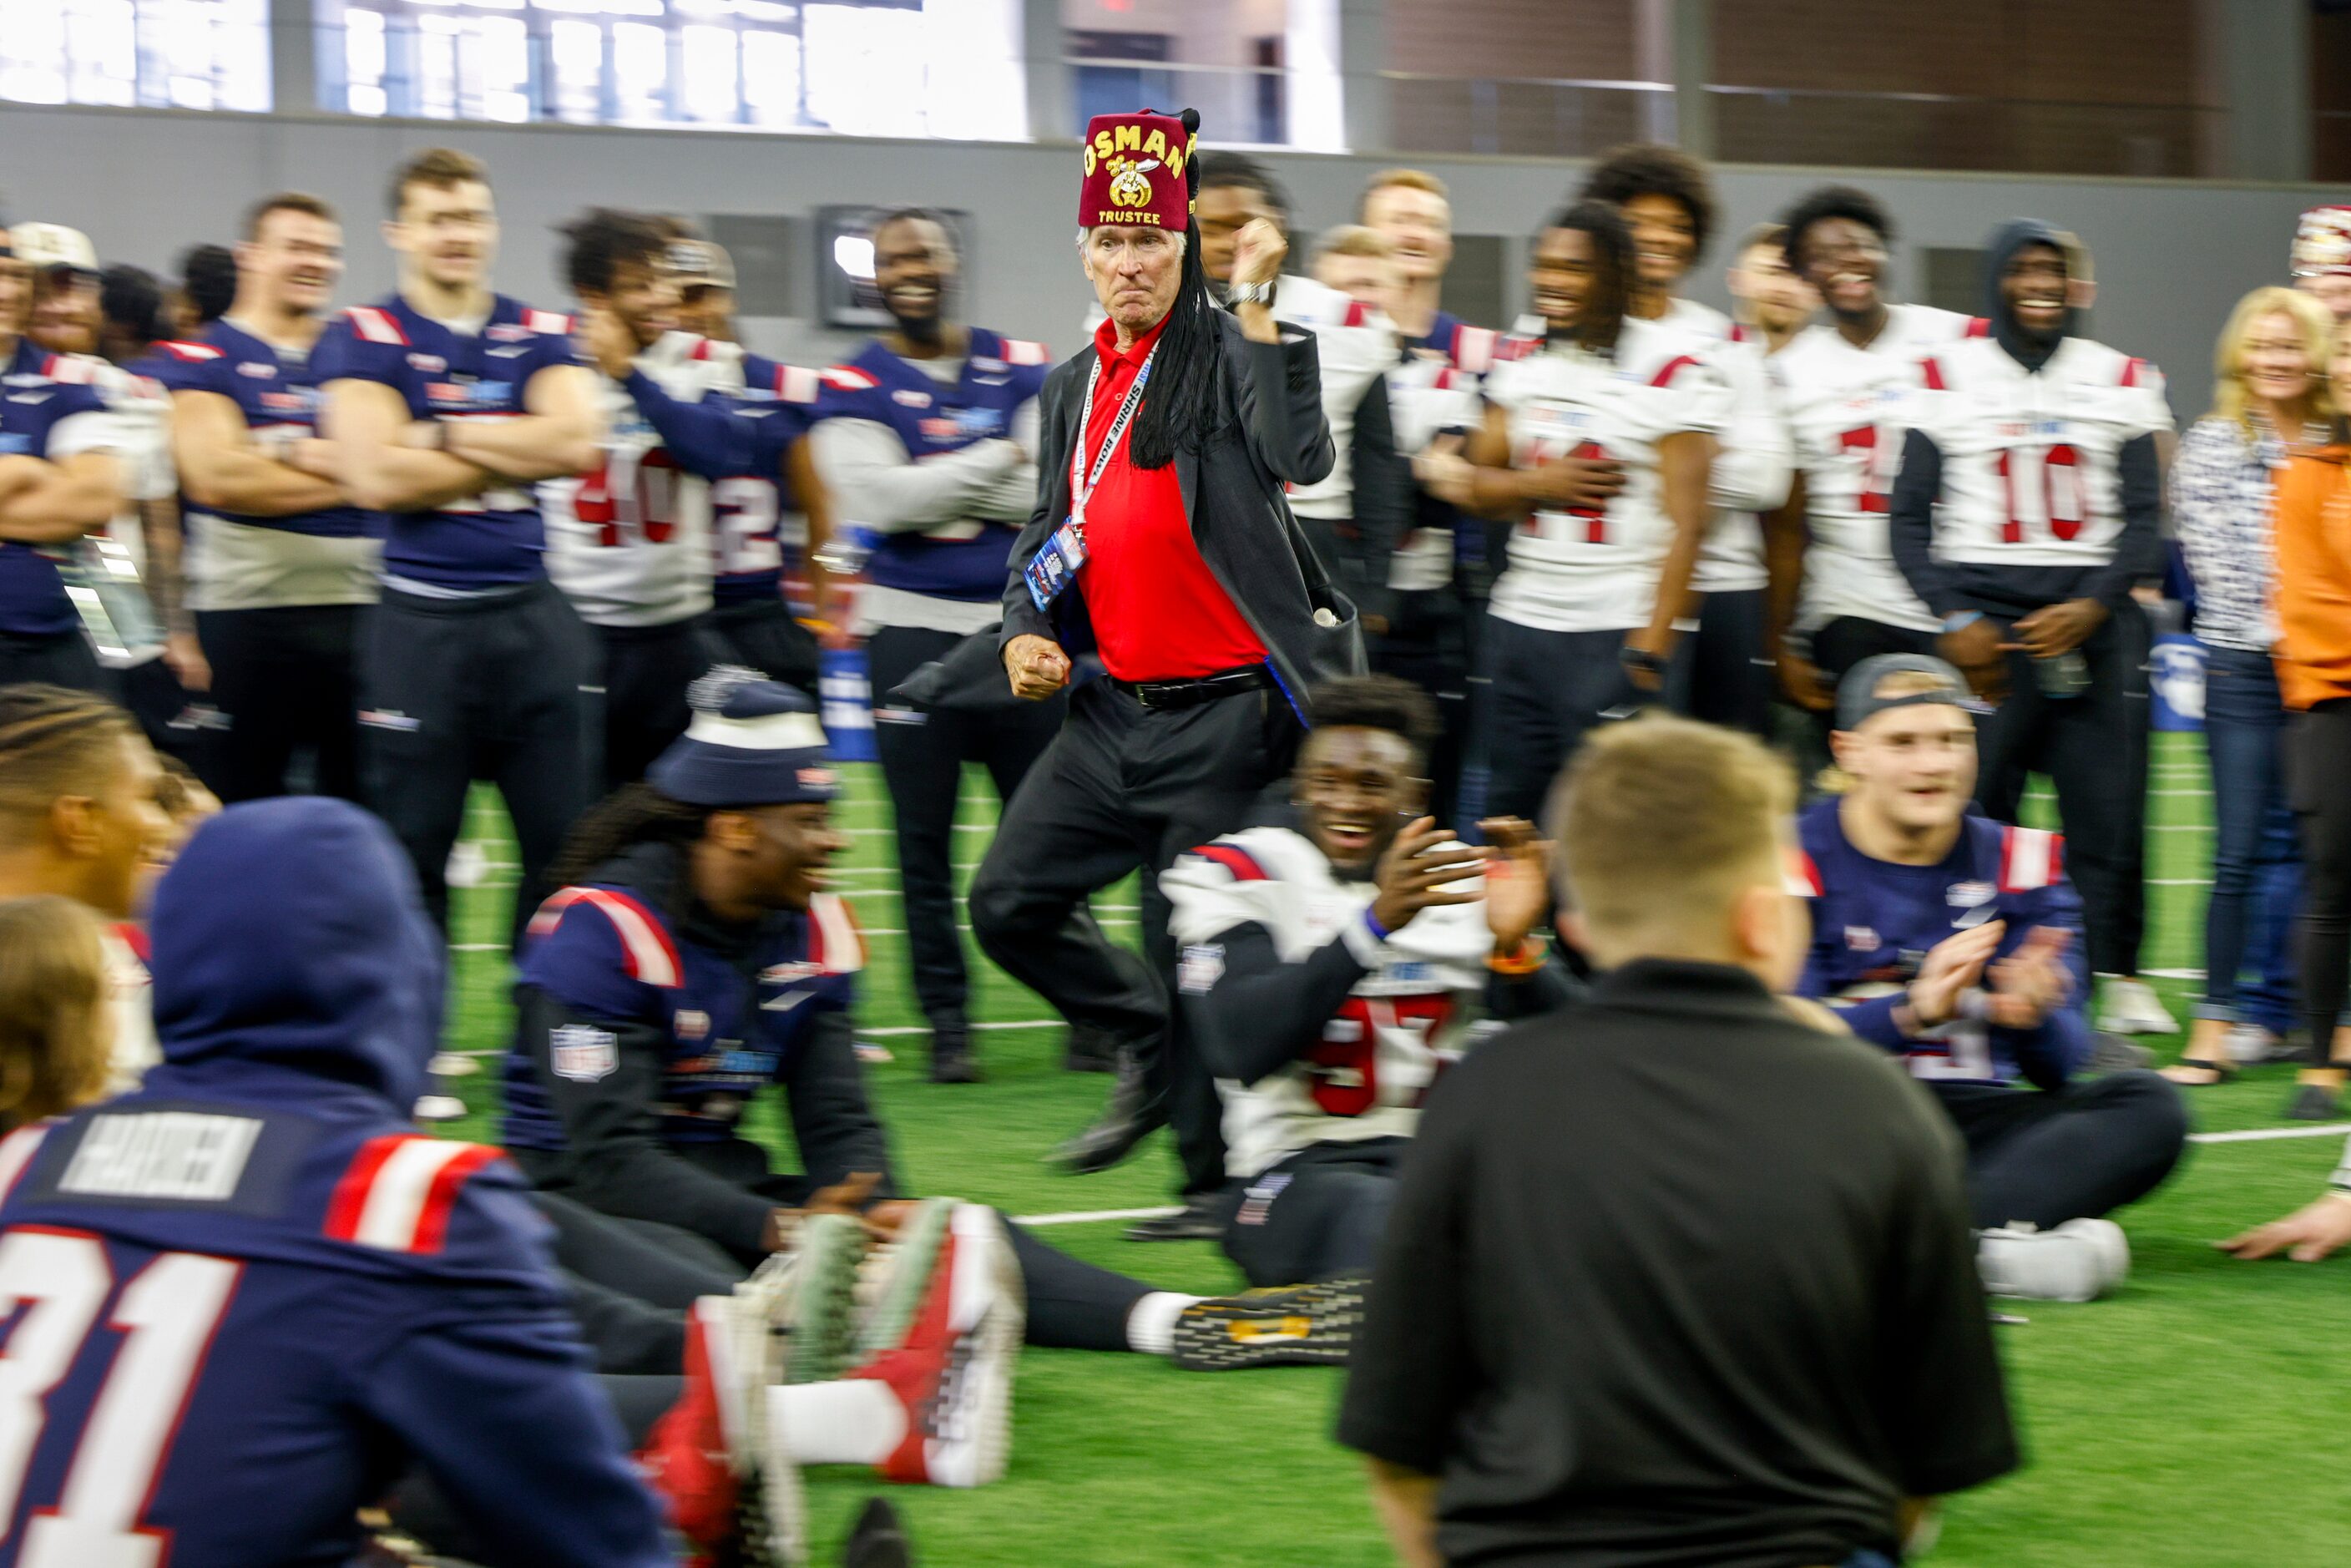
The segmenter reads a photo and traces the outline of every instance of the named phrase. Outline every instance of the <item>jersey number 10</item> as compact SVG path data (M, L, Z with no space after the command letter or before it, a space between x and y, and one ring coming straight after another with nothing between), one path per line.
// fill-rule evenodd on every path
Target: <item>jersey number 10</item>
M2020 486L2031 483L2026 476L2036 463L2041 474L2043 502L2041 510L2055 539L2068 542L2078 537L2088 512L2078 450L2062 442L2042 449L2036 456L2032 448L2004 448L1996 456L1995 468L2007 497L2008 518L2002 528L2002 542L2011 544L2024 543L2026 521L2020 502Z
M32 1511L16 1562L20 1568L159 1568L169 1552L169 1534L139 1525L243 1266L234 1260L176 1251L161 1255L123 1286L104 1327L122 1336L102 1384L95 1393L57 1504ZM47 1398L83 1355L115 1284L104 1246L87 1233L22 1228L0 1237L0 1314L26 1304L0 1360L0 1531L15 1516L45 1423Z

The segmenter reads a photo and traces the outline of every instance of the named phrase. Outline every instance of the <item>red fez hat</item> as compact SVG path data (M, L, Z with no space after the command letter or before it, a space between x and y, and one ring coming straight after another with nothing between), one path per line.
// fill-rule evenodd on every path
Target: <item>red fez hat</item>
M1131 113L1096 116L1091 119L1081 150L1084 173L1079 215L1081 229L1105 225L1149 225L1182 232L1189 226L1190 201L1186 174L1196 136L1178 119L1149 110Z

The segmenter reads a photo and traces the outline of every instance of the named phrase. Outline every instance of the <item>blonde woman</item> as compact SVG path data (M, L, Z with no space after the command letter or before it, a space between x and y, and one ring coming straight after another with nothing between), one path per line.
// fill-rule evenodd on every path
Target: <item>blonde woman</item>
M61 895L46 895L0 901L0 1133L73 1110L103 1096L109 1079L112 1043L111 985L100 924L86 906Z
M2193 1087L2224 1081L2240 1061L2266 1060L2294 1020L2296 1009L2286 914L2300 898L2300 857L2285 787L2282 744L2287 718L2270 653L2279 632L2272 604L2273 486L2292 448L2322 441L2334 407L2325 375L2333 318L2312 296L2282 287L2256 288L2238 303L2218 341L2214 408L2184 434L2171 476L2172 504L2179 538L2198 594L2194 631L2208 648L2206 720L2216 823L2211 894L2205 920L2206 987L2181 1062L2165 1071L2176 1082ZM2263 902L2276 909L2267 938L2248 942ZM2250 946L2261 976L2240 985ZM2282 875L2283 894L2256 899L2256 884L2273 894Z

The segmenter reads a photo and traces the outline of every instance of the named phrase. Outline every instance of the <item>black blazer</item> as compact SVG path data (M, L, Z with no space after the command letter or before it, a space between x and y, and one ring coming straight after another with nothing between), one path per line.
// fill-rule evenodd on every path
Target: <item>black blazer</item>
M1332 584L1328 569L1301 530L1285 500L1285 483L1311 484L1328 476L1335 452L1322 404L1318 350L1311 334L1285 325L1278 345L1249 341L1232 317L1220 311L1228 432L1197 453L1179 450L1176 461L1183 497L1203 559L1271 655L1274 673L1304 723L1306 689L1313 681L1364 672L1365 659L1353 604ZM1081 588L1073 584L1046 612L1037 609L1025 580L1024 569L1069 515L1071 459L1086 379L1098 351L1092 341L1050 374L1041 391L1039 502L1010 555L998 651L1013 637L1030 633L1056 640L1074 657L1096 645ZM1317 626L1316 609L1330 610L1337 624Z

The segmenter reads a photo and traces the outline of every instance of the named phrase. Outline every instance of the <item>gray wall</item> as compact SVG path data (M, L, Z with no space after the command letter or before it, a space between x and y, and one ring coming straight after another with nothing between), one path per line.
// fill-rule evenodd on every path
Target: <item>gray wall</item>
M415 123L35 108L0 104L0 197L10 218L62 221L88 230L103 256L161 268L194 240L230 240L236 213L256 194L284 186L316 191L340 205L351 228L349 298L365 298L391 286L390 256L364 226L381 214L382 175L408 150L445 141L491 162L506 231L501 286L549 305L560 303L552 226L590 202L683 212L801 214L831 203L925 203L969 209L979 225L979 261L968 317L1002 330L1071 349L1089 297L1071 246L1078 172L1072 147ZM2078 232L2099 263L2098 336L2167 368L2176 412L2192 417L2208 397L2212 339L2232 301L2248 287L2281 279L2294 218L2302 207L2341 195L2316 187L1870 172L1843 175L1878 193L1902 228L1896 284L1919 277L1918 247L1976 246L2001 219L2029 213ZM1452 184L1458 226L1466 233L1521 234L1578 178L1578 165L1564 162L1455 158L1420 161ZM1302 234L1347 217L1364 177L1392 158L1274 154L1270 161L1291 190ZM1761 167L1721 170L1726 238L1776 213L1824 172ZM806 323L781 319L747 323L756 346L787 356L818 360L838 351L841 340ZM1721 304L1719 242L1695 293Z

